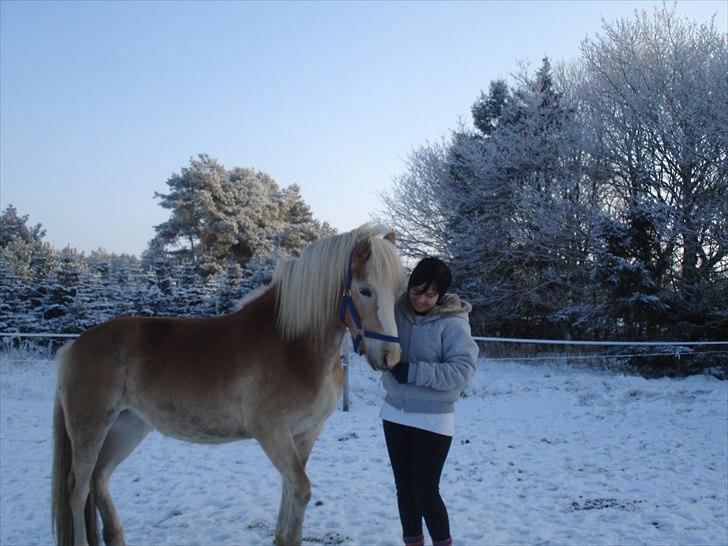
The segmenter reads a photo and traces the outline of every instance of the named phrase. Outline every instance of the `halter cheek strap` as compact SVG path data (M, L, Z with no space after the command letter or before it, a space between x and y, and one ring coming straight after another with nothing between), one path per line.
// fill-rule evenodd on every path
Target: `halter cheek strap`
M353 250L349 257L344 289L341 300L339 310L339 317L342 323L346 324L345 318L348 311L357 329L357 334L353 341L354 351L360 355L364 353L360 349L360 344L364 337L397 343L399 342L399 337L387 335L363 329L361 320L354 304L351 291L352 277L352 264Z

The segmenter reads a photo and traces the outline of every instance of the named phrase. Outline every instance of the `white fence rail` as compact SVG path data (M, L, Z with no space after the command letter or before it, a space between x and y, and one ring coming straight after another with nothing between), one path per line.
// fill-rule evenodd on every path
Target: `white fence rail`
M514 338L486 337L475 336L472 338L476 341L529 344L561 345L600 346L699 346L722 345L728 345L728 341L699 341L695 342L681 341L582 341L560 340L538 339Z
M473 336L474 341L509 343L553 345L601 346L705 346L728 345L728 341L603 341L589 340L583 341L561 340L493 337ZM77 338L80 334L35 333L34 333L0 333L0 337L21 338Z
M21 338L77 338L81 334L65 334L43 333L0 333L0 337Z

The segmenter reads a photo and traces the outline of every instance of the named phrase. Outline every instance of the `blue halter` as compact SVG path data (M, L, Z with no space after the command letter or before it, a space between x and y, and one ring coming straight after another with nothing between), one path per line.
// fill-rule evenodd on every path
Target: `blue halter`
M359 347L364 337L385 341L399 343L399 337L387 335L362 329L362 322L354 304L351 291L352 277L352 264L353 250L349 257L344 289L339 309L339 316L342 323L346 324L345 319L347 310L348 310L357 328L357 334L353 341L354 351L359 355L363 354Z

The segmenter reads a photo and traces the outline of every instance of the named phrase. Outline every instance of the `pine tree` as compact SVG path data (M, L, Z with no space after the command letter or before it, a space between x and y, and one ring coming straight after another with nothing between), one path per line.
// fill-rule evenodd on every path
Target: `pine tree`
M96 266L89 266L83 273L79 284L79 288L73 300L72 307L72 312L77 318L79 329L82 331L107 320L113 317L113 313L110 308L107 292L102 273L103 269Z
M314 219L313 214L309 206L303 199L300 193L300 186L293 184L281 191L280 204L280 225L276 227L276 233L273 240L274 248L280 249L285 253L296 257L304 247L320 238L333 234L334 230L326 222L320 223Z
M174 275L175 283L171 299L175 307L173 314L177 316L187 316L191 317L204 315L205 307L205 280L198 273L193 263L189 261L182 261L176 266Z
M224 272L218 275L213 279L209 279L209 285L207 291L206 314L215 315L221 315L229 313L237 303L250 289L250 275L246 276L246 273L238 263L232 261L227 264ZM249 267L257 260L253 259L248 262Z
M168 252L180 260L193 262L203 277L221 273L229 261L233 260L244 266L256 252L283 252L295 254L306 244L332 232L330 225L317 222L300 194L300 188L295 184L283 189L267 174L251 169L237 167L228 171L214 159L202 154L178 174L174 174L167 182L171 192L157 195L162 206L171 210L171 219L156 227L157 234L150 244L150 253Z
M75 305L76 300L82 285L82 280L86 267L83 256L68 246L60 252L58 268L39 283L35 283L39 286L41 296L40 311L46 331L62 333L77 333L83 330L82 324L86 319L84 310Z
M7 266L4 256L0 253L0 332L25 332L32 320L30 301L31 288L12 267Z
M510 91L507 84L503 79L491 81L488 94L482 92L472 107L471 111L475 127L479 130L482 135L487 136L491 135L496 128L503 110L510 98Z
M171 297L174 285L174 269L178 260L173 256L166 252L163 245L155 239L150 242L148 248L142 253L142 266L148 275L147 280L154 284L162 299ZM160 314L169 314L164 310L160 310Z
M19 216L16 208L11 203L0 215L0 248L4 248L8 244L14 239L18 239L27 243L35 243L40 242L46 233L41 224L37 224L34 226L28 226L29 215Z

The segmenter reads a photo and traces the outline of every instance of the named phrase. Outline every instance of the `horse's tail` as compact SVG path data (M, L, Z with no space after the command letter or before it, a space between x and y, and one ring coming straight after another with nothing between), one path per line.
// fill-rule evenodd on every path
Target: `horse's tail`
M73 544L73 521L69 503L69 489L68 485L72 455L70 439L66 431L64 411L58 396L56 396L53 421L53 431L54 443L52 473L52 486L51 515L55 530L58 545L63 546Z
M72 448L65 421L65 413L58 394L56 392L53 420L53 449L51 505L51 514L52 524L55 530L57 545L63 546L75 544L72 512L70 508L70 496L69 481L72 463ZM96 501L93 487L91 487L84 511L87 539L89 546L98 546L99 542L96 513ZM59 368L65 364L66 355L71 344L71 342L59 350L57 358Z

